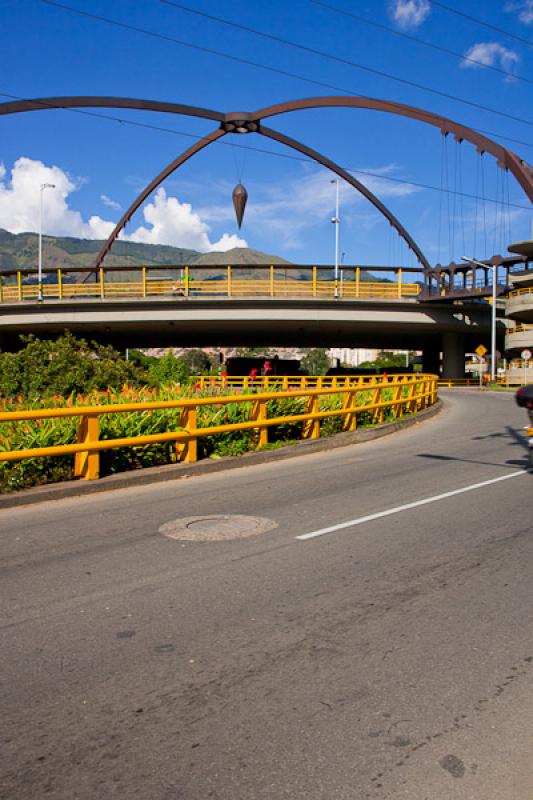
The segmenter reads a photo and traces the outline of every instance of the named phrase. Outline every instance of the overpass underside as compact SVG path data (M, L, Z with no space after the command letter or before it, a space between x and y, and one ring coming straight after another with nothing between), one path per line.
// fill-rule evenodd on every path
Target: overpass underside
M19 304L3 305L0 315L0 347L6 351L19 347L19 334L33 333L40 336L56 336L67 330L85 338L113 344L118 347L200 347L207 346L338 347L422 350L424 354L425 367L437 372L441 351L444 355L444 373L449 377L461 377L465 353L490 340L490 322L486 307L470 304L444 307L440 304L420 303L415 300L311 300L259 298L218 298L210 300L192 298L80 301L68 303L48 302L23 307Z

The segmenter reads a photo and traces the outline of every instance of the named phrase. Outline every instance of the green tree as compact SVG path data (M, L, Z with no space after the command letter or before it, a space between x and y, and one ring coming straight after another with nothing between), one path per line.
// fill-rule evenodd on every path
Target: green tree
M170 385L174 383L183 383L189 376L189 371L183 358L178 358L170 351L159 358L154 358L152 363L148 366L147 375L147 382L153 386L161 386Z
M73 393L86 393L94 389L120 388L124 383L139 383L139 377L135 366L126 360L110 346L93 343L89 344L85 339L77 339L71 332L67 331L55 340L39 339L33 335L21 336L23 347L17 353L0 353L0 395L5 396L21 395L25 398L42 397L58 394L67 396Z
M394 353L390 351L380 351L374 361L367 361L360 364L361 367L381 368L394 367L406 367L406 353ZM408 364L411 365L417 353L410 351L408 357Z
M322 348L314 348L307 351L301 362L303 368L311 375L324 375L328 370L331 365L327 355L326 349Z
M189 375L197 375L206 374L210 372L215 365L209 355L204 351L200 349L190 349L185 352L181 358L185 365Z

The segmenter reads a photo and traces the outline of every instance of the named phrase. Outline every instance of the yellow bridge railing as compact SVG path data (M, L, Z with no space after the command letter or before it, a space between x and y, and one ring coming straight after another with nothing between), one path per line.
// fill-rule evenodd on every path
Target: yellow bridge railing
M417 412L435 403L437 399L437 376L424 374L386 383L382 381L347 388L305 389L286 391L257 392L169 401L161 401L14 411L0 413L0 424L68 417L78 418L76 442L44 447L0 451L0 462L7 462L72 454L75 458L74 475L82 479L98 479L100 472L99 452L113 448L136 447L165 442L175 442L177 460L190 462L198 459L197 443L199 438L236 431L251 430L257 431L257 447L264 447L268 442L268 428L276 425L302 422L302 438L315 439L320 436L320 420L332 417L342 417L344 431L354 431L357 427L359 414L369 413L374 424L382 422L387 411L392 419ZM133 436L103 440L99 438L99 419L104 415L132 412L149 412L169 408L180 409L180 429L153 434ZM248 404L249 410L248 419L237 423L199 427L197 423L197 411L204 406L218 407L230 404ZM268 417L268 402L282 399L305 398L305 413ZM341 407L324 410L320 408L320 399L332 395L341 395Z
M468 387L472 386L479 387L480 383L479 377L471 378L462 378L456 379L440 378L438 381L438 386L442 388L453 388Z
M418 377L413 373L387 375L386 373L379 375L341 375L319 376L257 375L237 376L219 375L197 376L193 379L200 390L212 387L218 387L230 389L261 389L265 390L276 389L284 391L300 389L343 389L374 386L378 384L388 384L404 382L409 382Z
M416 297L420 294L420 284L403 282L401 270L397 272L397 282L364 281L360 279L360 268L354 269L354 276L338 281L323 277L323 271L316 267L309 268L297 278L281 277L279 267L263 270L265 278L239 276L238 268L227 267L224 275L210 279L193 276L190 268L184 266L177 278L149 277L147 267L130 271L140 274L137 280L116 280L116 270L102 268L89 279L82 282L67 282L67 270L58 269L47 273L47 279L40 287L32 274L32 282L25 281L23 271L10 273L9 279L3 278L0 282L0 303L12 303L37 301L41 295L44 300L67 301L85 299L117 299L159 297L190 298L195 297L235 297L308 298L327 299L336 297L348 299L382 298L389 299Z

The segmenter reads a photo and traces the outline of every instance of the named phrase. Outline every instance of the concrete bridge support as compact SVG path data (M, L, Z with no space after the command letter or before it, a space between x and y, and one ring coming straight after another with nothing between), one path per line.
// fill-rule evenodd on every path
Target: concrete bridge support
M424 346L422 353L422 366L423 372L438 375L440 374L440 343L436 341L430 345Z
M443 366L442 374L443 378L452 379L460 379L465 377L465 343L464 336L458 333L452 332L444 332L442 338Z

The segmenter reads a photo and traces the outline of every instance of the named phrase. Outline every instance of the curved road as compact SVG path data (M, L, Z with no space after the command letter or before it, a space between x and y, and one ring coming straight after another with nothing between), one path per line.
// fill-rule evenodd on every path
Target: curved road
M0 511L2 725L1 800L95 800L143 798L147 800L306 800L415 799L522 800L533 795L533 584L532 474L526 472L525 419L509 394L447 392L442 414L416 427L375 442L213 475ZM181 541L162 535L159 526L177 519L210 514L249 515L270 519L278 526L252 537L218 541Z

